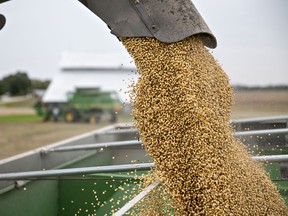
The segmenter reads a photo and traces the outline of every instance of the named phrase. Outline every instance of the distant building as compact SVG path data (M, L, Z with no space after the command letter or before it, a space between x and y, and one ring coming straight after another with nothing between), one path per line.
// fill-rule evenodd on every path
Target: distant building
M34 89L32 93L32 96L36 98L42 98L45 93L46 90L44 89Z
M90 52L88 53L63 53L60 63L60 67L59 71L52 80L42 99L43 103L52 104L63 103L67 103L68 99L68 94L76 90L76 88L99 88L104 91L115 91L119 93L119 96L123 102L129 102L129 96L127 93L127 87L133 79L137 79L135 63L132 63L132 59L127 53L94 53Z

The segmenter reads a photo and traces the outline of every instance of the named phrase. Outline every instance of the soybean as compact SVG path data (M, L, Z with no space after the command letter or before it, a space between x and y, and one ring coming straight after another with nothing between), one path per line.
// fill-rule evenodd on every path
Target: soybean
M228 77L198 36L193 36L176 43L163 43L153 38L120 38L123 44L133 58L140 76L138 81L131 91L131 100L133 116L145 148L153 159L156 165L155 175L162 181L162 189L155 192L154 197L150 197L148 203L143 204L140 212L144 215L163 215L163 209L167 210L166 214L181 215L287 215L287 210L283 200L259 163L253 161L245 146L233 136L234 131L229 122L231 115L231 107L233 103L233 91ZM162 200L158 197L162 192Z

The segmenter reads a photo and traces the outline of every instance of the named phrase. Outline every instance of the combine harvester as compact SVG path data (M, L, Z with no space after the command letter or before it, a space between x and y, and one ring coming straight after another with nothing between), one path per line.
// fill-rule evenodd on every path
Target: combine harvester
M86 215L110 215L112 207L118 211L113 215L123 215L154 188L162 182L155 182L131 200L127 198L133 187L137 185L139 180L134 179L134 175L149 172L154 166L139 140L137 130L130 125L114 125L102 129L41 148L0 161L0 216L7 216L15 215L19 216ZM178 1L170 0L157 1L153 0L82 0L81 2L101 18L111 28L111 33L119 37L154 37L163 42L176 42L193 35L200 35L205 45L211 48L215 48L217 43L215 38L202 18L190 0L182 0ZM256 153L254 159L265 163L265 168L288 205L288 164L288 116L278 117L236 120L232 122L236 131L235 136L239 138L251 148ZM1 17L0 29L5 25L5 19ZM121 186L122 190L115 190Z
M106 118L112 123L116 123L117 119L116 113L120 111L121 107L121 101L117 93L117 92L100 91L99 89L95 88L77 88L75 92L71 92L68 96L68 107L64 112L64 118L66 122L76 122L83 121L93 123L97 123L106 116Z
M67 96L68 100L67 104L60 105L61 111L58 117L66 122L83 122L98 123L102 120L107 120L112 123L117 123L117 117L116 113L121 110L121 100L116 92L110 91L102 91L98 88L76 88L75 92L69 92ZM37 114L43 118L43 121L49 120L52 116L52 111L53 107L49 106L43 106L40 101L35 103L33 107Z

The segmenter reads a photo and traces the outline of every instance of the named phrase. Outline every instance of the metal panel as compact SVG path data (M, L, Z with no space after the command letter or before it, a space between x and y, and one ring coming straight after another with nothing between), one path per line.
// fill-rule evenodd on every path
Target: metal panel
M20 180L33 179L49 177L57 177L61 176L85 174L98 173L115 172L134 171L149 170L155 167L155 163L142 163L138 164L131 164L115 165L107 166L85 167L80 168L60 169L54 170L36 171L24 172L10 173L6 173L0 174L0 180ZM288 155L271 155L269 156L253 156L252 159L261 162L273 163L288 162Z
M160 41L168 43L180 41L190 36L198 34L201 35L201 38L206 46L214 49L217 45L216 39L207 25L191 1L192 0L157 0L104 0L80 0L82 3L98 16L108 25L111 30L111 33L118 37L154 37Z
M284 128L288 128L288 116L272 116L274 117L254 118L250 118L234 120L231 122L234 126L237 131L252 130L258 130L271 129Z
M121 216L125 214L127 212L132 208L140 201L146 196L154 189L160 184L160 181L155 181L157 182L154 182L147 187L141 192L131 200L119 210L115 213L114 212L113 216Z
M113 172L131 171L138 170L136 171L145 170L149 170L155 166L153 163L143 163L139 164L130 164L120 165L102 166L90 167L78 168L62 169L52 170L36 171L32 171L13 173L6 173L0 174L0 180L11 180L39 178L46 177L65 176L70 175L98 173Z
M102 136L98 135L110 130L115 130L115 125L108 127L68 139L63 141L40 148L21 154L2 160L0 160L0 173L17 172L44 170L55 168L67 163L80 159L86 156L90 156L92 152L82 151L68 152L64 152L61 154L43 154L43 150L45 153L45 149L47 149L59 147L70 146L89 143L109 141L124 140L131 139L131 136L135 136L129 134L127 138L125 138L125 134L119 135L121 136L111 134ZM14 187L15 183L14 181L0 181L0 190L6 188L10 186Z
M42 181L40 182L34 182L25 186L28 188L21 188L13 190L3 194L1 194L0 199L0 215L3 216L13 216L11 215L18 216L54 216L58 215L58 181Z

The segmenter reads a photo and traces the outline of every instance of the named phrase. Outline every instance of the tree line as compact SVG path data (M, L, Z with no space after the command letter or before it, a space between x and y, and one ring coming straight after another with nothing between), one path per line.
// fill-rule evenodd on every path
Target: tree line
M22 71L18 71L14 74L13 74L3 77L0 81L0 95L6 94L6 93L12 96L15 96L26 95L33 92L36 89L46 89L48 86L50 82L49 80L41 81L43 80L34 79L30 79L27 74L27 73Z

